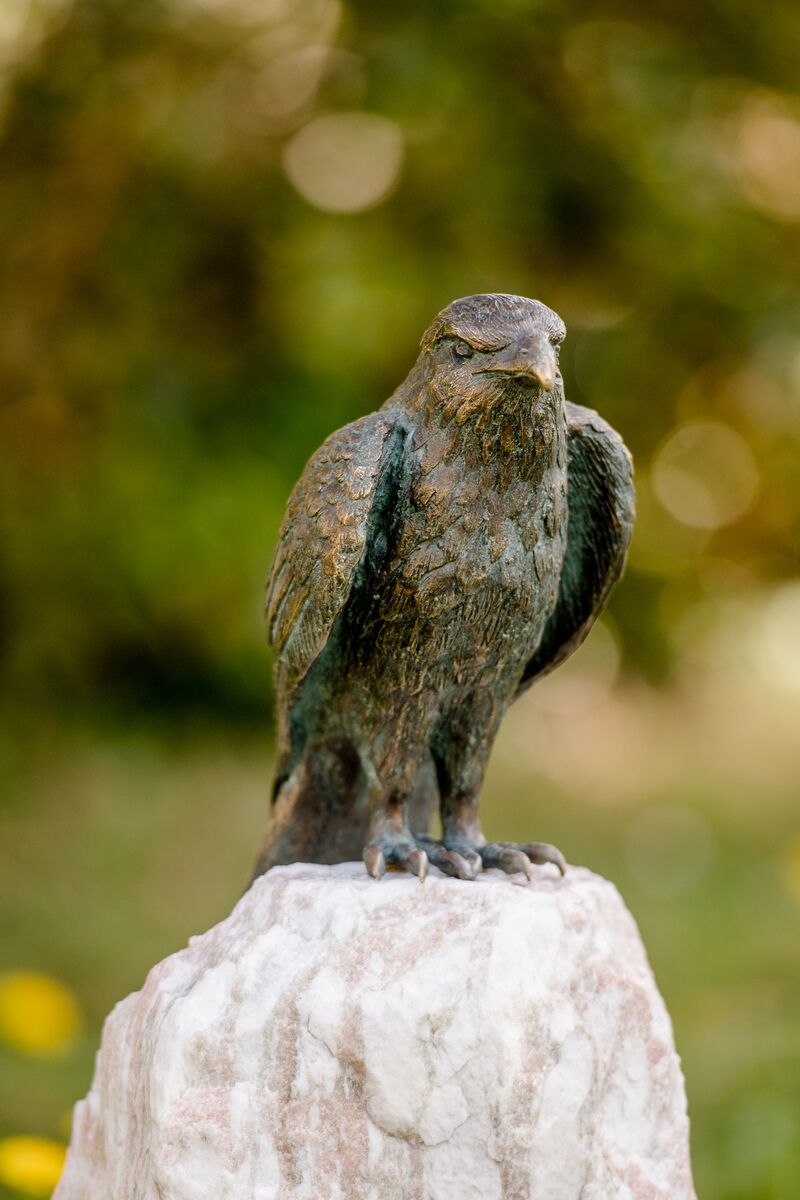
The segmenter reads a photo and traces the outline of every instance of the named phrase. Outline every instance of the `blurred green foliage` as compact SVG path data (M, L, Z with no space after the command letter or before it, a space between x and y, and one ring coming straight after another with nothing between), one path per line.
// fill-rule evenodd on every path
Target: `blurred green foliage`
M724 698L758 696L758 664L781 676L794 712L800 695L800 592L789 587L800 558L800 93L800 9L795 0L627 3L473 0L383 6L353 0L5 0L0 9L0 679L2 800L2 965L39 965L69 978L89 1009L91 1028L80 1062L31 1068L3 1050L0 1119L11 1132L57 1134L58 1115L86 1086L100 1017L152 962L232 902L263 818L269 763L250 738L269 725L269 669L261 620L262 587L286 496L307 457L331 429L379 405L404 376L430 318L454 297L488 289L533 295L560 311L569 328L562 361L568 398L595 407L622 432L636 459L640 515L626 579L613 597L608 627L621 648L623 679L665 688L678 707L687 688L711 687L701 721L737 728L755 763L789 760L788 733L753 729ZM592 806L591 788L544 789L541 822L559 799L564 813L539 832L622 881L645 934L685 1049L701 1192L712 1200L793 1200L798 1193L797 899L778 883L780 847L796 830L796 785L731 776L726 745L708 769L676 734L673 758L686 760L671 795L707 813L718 855L698 885L667 901L640 888L619 851L632 815ZM505 837L524 812L506 773ZM670 797L654 776L656 801Z
M456 295L498 289L538 296L565 315L569 328L564 367L568 397L596 407L623 432L636 457L644 506L628 579L613 602L630 669L663 680L672 665L669 619L698 598L705 562L728 559L760 580L796 572L800 533L798 488L800 187L796 84L800 73L800 11L792 0L751 11L737 4L633 6L537 3L405 5L402 11L326 0L288 2L51 0L42 7L10 4L0 152L0 364L2 469L1 678L16 707L206 714L212 720L264 720L267 686L258 603L284 499L305 458L331 428L378 405L402 378L432 314ZM282 169L285 146L319 114L353 109L381 114L397 124L405 140L405 163L386 202L345 215L322 212L298 195ZM700 414L723 421L746 438L760 475L759 502L731 526L698 532L646 504L652 454L677 423ZM304 80L302 52L310 46L325 55Z

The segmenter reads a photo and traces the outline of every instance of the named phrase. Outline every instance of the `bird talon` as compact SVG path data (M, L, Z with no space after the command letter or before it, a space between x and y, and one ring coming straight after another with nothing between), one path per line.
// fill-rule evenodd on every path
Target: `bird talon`
M384 841L383 846L373 842L364 849L363 856L368 873L376 880L380 879L388 869L405 870L418 877L421 883L427 877L429 863L435 864L445 875L473 882L484 868L497 868L510 875L522 873L529 883L535 878L534 864L552 864L564 875L567 864L561 852L554 846L548 843L519 844L507 842L494 842L475 847L461 839L456 839L451 848L428 835L420 835L412 839L410 834L395 840Z
M504 842L486 843L479 851L484 867L494 867L504 871L508 874L523 873L530 883L534 878L533 864L553 863L563 876L566 868L566 863L560 851L555 847L546 843L533 843L525 845Z
M477 872L482 867L478 858L477 867L459 852L443 850L437 864L441 870L460 879L470 881L475 879Z
M423 882L427 874L428 858L426 852L420 849L415 849L409 853L406 862L408 870L413 874L419 877L420 882Z
M465 847L457 849L447 847L429 835L418 835L415 839L419 845L425 846L428 861L448 876L468 881L473 881L482 868L480 857Z
M386 866L384 854L379 846L374 845L365 847L363 854L363 858L368 872L374 879L378 880L385 874Z
M482 869L483 865L479 854L475 853L454 852L454 857L464 864L467 873L463 877L471 880L475 880Z
M563 855L557 847L547 843L532 843L519 847L533 863L542 864L550 863L557 867L562 877L566 874L567 863Z

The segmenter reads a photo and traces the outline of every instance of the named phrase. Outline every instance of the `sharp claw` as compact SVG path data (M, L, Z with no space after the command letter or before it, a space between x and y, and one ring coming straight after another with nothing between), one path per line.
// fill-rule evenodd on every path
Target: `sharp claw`
M527 881L531 882L534 876L533 867L527 855L523 852L519 852L522 859L524 860L521 864L521 868L526 877Z
M368 872L374 879L378 880L384 875L386 867L385 860L382 850L378 846L372 845L365 848L363 854L363 858Z
M466 849L462 851L450 850L446 848L434 838L428 835L417 835L415 839L420 847L425 846L428 862L439 868L446 875L468 881L473 881L482 867L480 856Z
M464 856L454 851L445 851L436 863L445 873L461 879L472 881L475 877L475 873L471 865Z
M482 852L482 858L484 865L499 868L509 874L524 873L528 881L532 880L533 872L531 863L527 855L520 850L506 846L496 844L495 846L488 845Z
M422 883L426 877L428 862L428 858L426 852L420 849L415 849L409 853L407 860L407 866L409 871L413 874L418 876Z
M462 855L466 860L470 874L471 879L476 879L483 869L483 863L480 854L476 852L472 852L468 854Z
M465 862L467 873L467 877L472 880L476 879L483 869L483 864L479 854L473 852L464 854L460 853L458 857Z
M559 869L561 876L565 874L567 865L564 856L557 847L547 843L532 843L521 847L521 848L531 861L540 864L551 863Z

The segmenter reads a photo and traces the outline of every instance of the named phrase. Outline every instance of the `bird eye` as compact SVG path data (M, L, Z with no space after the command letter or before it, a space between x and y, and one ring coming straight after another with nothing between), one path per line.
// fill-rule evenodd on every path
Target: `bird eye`
M454 349L454 354L460 358L467 358L471 357L473 353L473 348L465 341L460 339L455 342Z

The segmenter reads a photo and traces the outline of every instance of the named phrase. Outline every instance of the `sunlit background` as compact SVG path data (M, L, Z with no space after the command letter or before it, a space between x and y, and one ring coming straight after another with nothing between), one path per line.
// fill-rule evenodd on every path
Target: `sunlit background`
M262 589L286 495L309 454L332 428L377 406L404 376L429 319L453 297L490 289L536 296L562 313L570 330L562 357L568 397L596 408L622 432L636 459L639 517L627 575L582 652L511 711L499 738L483 796L489 834L550 840L617 883L640 924L686 1068L698 1193L706 1200L797 1200L800 1192L800 13L797 1L605 4L479 0L378 5L350 0L0 0L0 782L0 1197L48 1196L60 1171L72 1103L88 1089L102 1019L156 961L228 913L247 877L266 821L271 748L270 672L261 619Z

